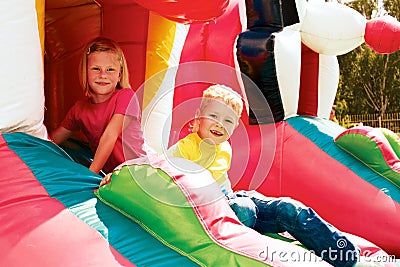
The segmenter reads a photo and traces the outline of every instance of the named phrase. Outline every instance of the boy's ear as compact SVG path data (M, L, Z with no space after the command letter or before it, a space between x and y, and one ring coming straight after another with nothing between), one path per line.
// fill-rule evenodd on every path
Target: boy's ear
M192 132L197 132L199 129L199 123L200 111L198 108L195 113L195 115L192 127Z
M195 118L195 120L199 118L200 116L200 109L196 109L194 120Z

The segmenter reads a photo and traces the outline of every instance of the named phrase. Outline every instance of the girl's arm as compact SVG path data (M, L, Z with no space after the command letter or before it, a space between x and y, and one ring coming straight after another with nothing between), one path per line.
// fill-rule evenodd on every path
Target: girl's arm
M73 132L61 126L60 126L50 133L50 139L55 143L59 145L60 144L67 140L72 134Z
M114 114L111 119L100 139L99 144L96 150L93 161L89 168L91 170L96 173L99 173L102 168L111 154L116 142L117 138L121 134L124 118L124 114Z
M112 173L108 173L105 177L103 177L102 181L101 181L99 186L101 187L103 185L107 184L111 182L111 179Z

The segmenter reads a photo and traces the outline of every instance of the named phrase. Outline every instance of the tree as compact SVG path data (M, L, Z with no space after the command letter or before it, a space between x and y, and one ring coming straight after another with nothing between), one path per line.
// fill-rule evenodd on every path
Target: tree
M338 108L343 115L348 114L375 113L381 116L386 113L397 112L400 105L400 51L390 54L379 54L375 52L366 44L363 44L347 54L338 57L340 68L340 79L336 101ZM388 14L400 20L400 0L381 1L375 0L357 0L346 4L359 12L368 19Z

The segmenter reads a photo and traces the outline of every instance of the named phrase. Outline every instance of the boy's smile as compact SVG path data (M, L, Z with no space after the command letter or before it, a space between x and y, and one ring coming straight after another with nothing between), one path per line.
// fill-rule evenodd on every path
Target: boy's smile
M224 134L220 132L215 130L210 130L210 132L214 135L219 137L223 135Z

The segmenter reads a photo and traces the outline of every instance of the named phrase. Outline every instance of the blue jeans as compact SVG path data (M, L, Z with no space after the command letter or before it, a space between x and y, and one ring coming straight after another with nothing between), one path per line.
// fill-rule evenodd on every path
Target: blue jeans
M325 221L311 208L306 206L300 202L287 197L276 198L270 197L266 197L254 191L240 191L235 193L228 195L228 202L239 219L243 224L256 230L261 234L287 232L293 236L307 248L331 264L336 267L351 267L356 263L359 256L358 248L342 233L332 225Z

